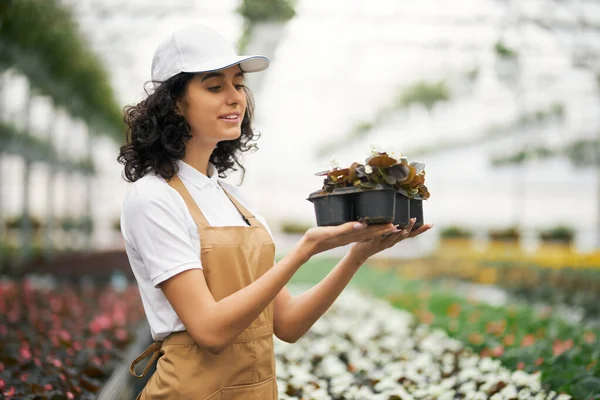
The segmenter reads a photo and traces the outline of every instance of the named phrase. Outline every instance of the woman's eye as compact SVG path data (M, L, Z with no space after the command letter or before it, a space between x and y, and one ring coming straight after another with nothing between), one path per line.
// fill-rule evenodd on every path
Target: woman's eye
M221 86L215 86L213 87L209 87L208 90L212 92L218 92L221 88Z
M245 88L245 85L241 84L237 84L239 85L236 85L236 89L239 90L241 90Z

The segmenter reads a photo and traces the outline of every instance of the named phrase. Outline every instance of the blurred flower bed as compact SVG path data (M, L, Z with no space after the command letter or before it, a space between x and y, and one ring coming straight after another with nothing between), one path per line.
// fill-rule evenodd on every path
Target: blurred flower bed
M542 304L554 307L568 306L580 314L583 320L600 322L600 268L578 267L568 256L556 257L555 261L559 266L546 266L518 255L512 256L494 257L487 252L481 254L470 249L468 244L461 246L455 247L443 246L439 252L430 257L407 261L395 262L391 260L385 260L375 265L382 268L393 268L400 276L410 279L422 279L433 280L454 279L488 285L494 285L504 289L516 299L533 304Z
M0 392L4 399L55 399L93 399L118 363L122 362L124 351L134 338L134 332L144 315L137 285L114 286L107 284L96 284L90 281L74 282L53 279L40 281L30 278L15 280L0 280Z
M292 345L277 341L275 346L280 399L364 399L379 400L434 399L571 399L569 395L543 390L539 373L532 374L518 369L510 370L502 366L500 361L474 351L459 340L450 337L442 330L420 323L411 313L393 308L388 302L351 290L346 290L335 304L298 343Z
M541 372L543 387L548 390L564 391L579 399L596 399L590 395L600 396L600 330L581 324L570 324L552 313L550 307L539 312L529 307L495 307L453 294L442 286L421 281L405 283L397 294L389 295L388 300L397 307L411 311L421 323L429 324L433 327L444 329L450 336L460 340L482 356L492 356L498 358L508 369L517 369L532 373Z
M415 274L426 274L427 264L414 264L412 260L396 261L370 260L367 265L358 271L351 284L386 299L396 307L410 311L422 324L428 324L433 328L442 329L452 337L459 340L479 355L497 358L508 369L541 374L542 388L548 391L565 392L577 399L600 399L600 329L583 323L573 324L569 323L549 307L532 307L525 305L516 306L509 298L509 306L494 307L469 298L470 293L451 282L445 281L436 282L408 279L399 276L399 268L409 269ZM309 262L299 270L294 279L295 283L313 284L324 277L335 264L335 260L322 259ZM458 272L461 266L454 263L453 268Z

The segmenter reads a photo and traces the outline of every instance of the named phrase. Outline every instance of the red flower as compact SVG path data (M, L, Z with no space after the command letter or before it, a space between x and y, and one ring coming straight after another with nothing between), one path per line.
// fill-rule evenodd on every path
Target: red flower
M492 352L491 352L494 357L501 357L504 352L504 347L501 345L499 345L492 349Z
M564 341L565 342L559 340L555 340L553 344L553 356L557 356L570 349L573 347L574 343L572 339L568 339Z
M536 340L534 336L530 334L529 334L525 336L524 336L522 341L521 343L521 347L526 347L530 346L534 344Z
M536 359L535 363L536 365L540 365L543 364L544 360L541 356L540 358Z

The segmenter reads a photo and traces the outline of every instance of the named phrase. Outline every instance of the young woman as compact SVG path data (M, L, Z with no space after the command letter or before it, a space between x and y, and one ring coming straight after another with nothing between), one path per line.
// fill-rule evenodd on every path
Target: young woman
M138 399L277 399L273 345L273 334L285 342L296 342L331 305L363 263L371 256L407 238L421 234L432 227L427 225L415 230L397 230L392 224L368 226L354 222L335 227L319 227L308 230L292 251L276 264L274 243L266 222L247 201L240 189L221 180L227 171L242 167L237 158L240 153L256 148L252 124L253 106L250 93L244 85L244 74L267 69L270 60L261 56L238 56L229 42L208 27L197 25L176 31L157 48L152 65L152 78L155 90L142 102L126 110L127 138L118 159L124 166L125 180L133 182L123 203L121 222L128 257L138 285L154 343L132 362L130 370L145 357L152 355L141 376L145 374L151 363L158 358L156 369ZM294 299L285 286L296 271L314 255L352 243L350 250L328 276L310 290Z

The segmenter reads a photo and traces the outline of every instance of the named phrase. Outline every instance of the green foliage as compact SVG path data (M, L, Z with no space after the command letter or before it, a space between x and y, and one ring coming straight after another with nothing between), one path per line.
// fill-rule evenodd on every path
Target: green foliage
M562 153L566 155L573 165L580 167L595 166L600 165L600 140L596 139L582 139L574 142L564 149Z
M318 196L332 192L336 189L343 189L345 193L356 192L351 189L366 190L377 190L384 187L391 188L410 198L428 199L430 194L425 184L425 164L416 162L409 163L407 157L394 158L383 152L373 151L363 164L355 162L348 168L339 169L337 166L330 170L319 172L315 175L325 177L321 191L313 193Z
M238 54L242 54L246 52L246 49L251 40L253 28L253 24L248 22L245 22L242 34L238 40L237 44L237 48Z
M66 171L74 171L79 172L84 175L95 175L95 167L91 158L77 160L73 160L61 158L52 145L52 144L45 140L27 133L18 130L16 126L7 122L0 121L0 153L15 154L19 155L30 162L44 162Z
M480 73L480 72L479 68L476 67L467 71L467 77L468 77L470 81L475 81L478 77Z
M600 271L593 269L575 269L565 268L551 272L546 268L530 266L532 279L511 280L500 280L497 285L509 291L517 300L535 304L544 304L551 307L562 306L566 305L583 311L583 320L600 320L600 302L598 302L598 293L600 293ZM520 276L518 269L522 266L504 268L499 268L499 273L507 275L512 274Z
M595 138L590 139L582 139L574 141L561 148L557 148L553 149L542 146L523 149L515 153L506 156L498 157L492 159L492 164L498 166L509 164L521 164L533 158L567 157L572 164L577 167L590 167L600 165L600 140Z
M409 87L404 91L400 95L396 102L396 107L407 107L413 104L421 104L429 110L431 110L436 103L450 100L450 92L445 82L440 81L435 83L423 82L419 82Z
M373 122L367 121L362 121L355 125L351 132L351 136L354 137L360 137L370 132L373 128L375 124Z
M92 218L88 216L84 216L79 219L77 225L78 229L83 232L87 234L93 233L92 232L94 228L94 222Z
M50 96L56 105L65 108L72 116L81 118L91 126L95 126L101 131L108 130L113 138L120 143L122 139L123 124L120 109L116 102L108 77L99 58L95 56L81 39L81 35L68 9L57 0L21 0L11 2L0 9L0 70L12 67L22 72L28 79L34 88L42 94Z
M556 102L552 104L550 108L550 115L554 115L556 116L563 117L565 112L565 107L563 103Z
M528 159L539 158L546 158L552 155L554 153L550 148L542 147L530 148L532 149L522 150L517 152L509 155L492 158L491 163L495 166L522 164Z
M498 41L495 45L495 51L500 57L505 58L512 58L517 56L517 52L507 47L502 41Z
M285 221L281 223L281 230L283 233L292 234L304 234L309 228L313 227L309 225L304 223L293 221Z
M572 228L565 226L556 226L556 227L541 231L539 234L541 240L546 241L557 241L569 243L573 241L575 234L574 230Z
M254 23L272 21L287 21L295 16L295 12L294 8L295 2L291 0L243 0L237 11L246 21L252 24Z
M473 234L470 230L464 229L457 226L450 226L443 228L440 232L440 236L443 238L470 238L474 235Z
M5 219L5 225L6 229L13 230L17 230L24 226L25 222L25 218L24 215L15 216ZM33 230L40 230L43 226L43 224L39 217L29 215L28 217L29 223Z
M495 307L456 295L451 285L401 279L393 270L386 272L375 271L367 265L359 269L350 285L389 299L396 307L408 310L418 316L425 311L433 314L432 327L442 329L472 349L483 354L488 354L493 349L502 348L502 353L497 357L505 367L514 370L521 366L529 373L541 371L543 389L569 393L578 399L594 399L600 394L597 384L600 374L600 331L580 325L572 325L552 314L539 314L530 307L520 306ZM323 279L332 269L338 260L317 257L306 263L292 278L291 283L313 285Z
M95 166L92 159L90 158L86 158L81 160L70 163L69 167L67 167L82 173L83 175L90 176L95 175L96 171Z
M539 233L541 240L546 241L552 242L553 241L571 243L575 235L575 231L571 228L567 226L556 226L556 227L544 230Z
M121 228L120 217L118 217L114 219L112 223L112 229L118 232L121 232Z
M502 229L492 229L489 231L490 239L494 240L503 241L518 241L520 237L520 233L517 227L510 227Z
M64 231L71 231L77 229L78 224L76 219L71 217L63 217L59 222L59 223L61 227Z

